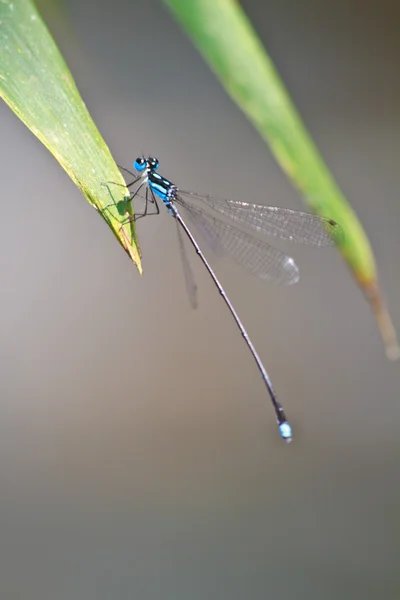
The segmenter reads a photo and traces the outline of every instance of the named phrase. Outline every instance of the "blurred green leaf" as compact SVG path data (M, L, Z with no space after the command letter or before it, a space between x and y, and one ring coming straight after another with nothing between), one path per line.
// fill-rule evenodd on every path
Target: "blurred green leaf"
M269 145L282 168L304 197L304 201L312 211L335 220L340 224L346 234L338 245L345 259L362 289L376 316L385 343L387 354L392 359L400 357L396 334L379 288L374 257L367 237L353 210L339 189L304 126L278 74L245 14L236 0L163 0L185 29L229 94L250 120L263 138Z
M52 153L91 204L100 212L141 272L140 260L133 220L127 223L126 214L132 211L131 204L124 200L128 193L122 176L80 96L70 72L51 36L31 0L0 0L0 95L17 115ZM112 188L112 196L104 183L111 181L117 183ZM118 207L124 206L122 219Z

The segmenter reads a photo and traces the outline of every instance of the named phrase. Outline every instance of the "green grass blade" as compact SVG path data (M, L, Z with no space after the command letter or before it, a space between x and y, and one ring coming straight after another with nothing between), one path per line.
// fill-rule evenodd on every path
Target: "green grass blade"
M133 221L121 227L121 222L126 221L126 213L131 213L131 205L124 200L128 193L121 174L79 94L71 74L65 62L35 7L31 0L0 0L0 95L17 115L52 153L91 204L100 212L141 272L140 260ZM112 186L112 198L108 188L102 184L109 181L121 184Z
M379 288L375 260L367 237L353 210L340 191L301 120L278 74L249 21L236 0L163 0L182 25L232 98L251 121L261 136L269 145L282 168L301 193L307 206L316 213L337 220L346 234L338 246L375 313L385 343L388 356L393 359L400 357L396 334Z

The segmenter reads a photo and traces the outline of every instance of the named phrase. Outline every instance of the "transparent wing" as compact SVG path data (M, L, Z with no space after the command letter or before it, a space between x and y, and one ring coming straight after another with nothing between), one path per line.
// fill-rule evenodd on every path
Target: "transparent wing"
M210 220L210 215L204 215L200 209L196 209L185 204L184 206L185 212L189 217L191 221L195 226L197 230L200 234L208 247L215 255L220 256L227 252L226 250L222 245L221 241L214 225L216 218Z
M181 227L175 219L177 226L177 232L182 263L184 275L186 289L190 303L193 309L197 309L198 305L197 294L197 285L195 281L194 275L185 250L184 241L182 236Z
M320 246L332 246L339 242L343 235L343 231L335 221L312 214L279 207L273 207L221 198L179 190L179 197L175 200L183 206L187 206L196 208L207 207L225 216L243 226L259 233L298 243L305 243Z
M256 276L279 284L293 284L299 280L299 270L293 259L272 246L253 237L249 234L204 212L198 208L182 204L195 224L201 223L200 230L206 226L220 246L239 264Z

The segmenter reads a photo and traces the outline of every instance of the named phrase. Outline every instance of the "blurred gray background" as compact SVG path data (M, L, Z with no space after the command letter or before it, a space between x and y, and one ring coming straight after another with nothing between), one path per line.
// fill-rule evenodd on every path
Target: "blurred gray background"
M187 248L199 288L200 307L193 312L186 295L174 222L163 210L161 217L138 222L145 275L141 278L106 226L50 154L5 105L1 103L2 229L0 254L2 283L0 322L0 524L1 530L0 597L58 600L155 599L313 599L398 598L400 592L399 545L399 365L387 362L371 313L336 250L284 247L298 260L302 277L297 287L280 289L257 280L226 259L214 264L269 371L296 432L293 444L286 447L277 433L273 412L257 371L231 319L198 259ZM254 130L227 96L172 17L159 2L66 0L59 13L50 1L42 5L43 14L70 67L87 106L117 161L128 167L142 151L159 157L162 172L183 188L301 209L301 201ZM400 120L399 51L399 8L394 1L281 0L267 3L245 0L243 5L272 56L325 159L364 224L376 253L382 283L395 323L400 327L398 144Z

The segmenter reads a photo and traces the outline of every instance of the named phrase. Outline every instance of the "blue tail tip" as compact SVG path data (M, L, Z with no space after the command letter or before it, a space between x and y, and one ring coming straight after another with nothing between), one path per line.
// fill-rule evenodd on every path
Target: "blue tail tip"
M279 424L279 429L281 437L289 444L292 440L292 429L290 425L287 421L282 422L284 423Z

